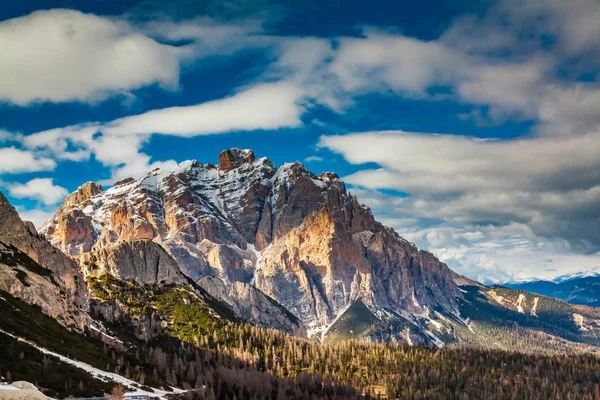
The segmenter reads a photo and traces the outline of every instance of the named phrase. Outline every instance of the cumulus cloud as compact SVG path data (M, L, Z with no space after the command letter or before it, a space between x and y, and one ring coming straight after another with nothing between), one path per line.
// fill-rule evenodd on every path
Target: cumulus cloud
M375 91L395 93L405 97L435 100L452 98L473 106L473 112L462 117L472 116L481 124L500 124L510 118L535 121L542 127L536 133L571 135L594 130L600 126L600 86L594 82L575 82L582 73L597 73L599 47L597 39L598 23L592 22L600 13L600 3L594 0L579 0L571 2L527 0L504 0L498 2L482 15L467 15L457 19L439 38L427 41L371 27L364 30L362 37L337 39L337 50L329 67L330 76L327 82L331 91L342 89L342 96L350 97Z
M469 275L498 281L526 276L526 267L540 272L542 259L554 259L552 269L559 271L579 265L586 268L596 262L600 241L600 85L580 78L584 74L596 74L600 56L599 27L600 3L594 0L555 1L531 0L502 0L494 3L486 12L457 18L438 38L424 40L368 26L357 37L319 38L278 37L265 34L257 21L223 25L206 18L172 21L158 21L137 25L120 18L106 18L64 10L44 11L0 23L0 43L9 43L0 63L0 73L16 78L0 84L0 99L23 105L36 101L93 101L155 83L168 88L177 88L180 65L214 54L229 55L243 49L258 48L272 61L247 87L235 89L230 97L185 107L172 107L124 117L108 123L95 122L40 132L24 137L0 133L0 139L15 146L0 150L0 173L54 169L57 160L84 161L93 157L112 170L111 180L142 174L155 167L171 168L174 160L156 160L141 150L153 134L190 136L302 126L302 114L313 107L325 106L343 115L360 96L376 92L427 101L453 100L473 108L456 118L473 118L478 125L500 124L508 120L532 121L531 136L508 140L481 140L464 136L382 131L322 137L319 145L341 154L352 164L378 163L345 178L375 209L382 220L437 254L460 271L480 271ZM381 197L380 188L408 193L406 197ZM38 77L35 86L22 78L32 74ZM47 58L45 65L36 61L38 56ZM316 162L321 157L311 156L305 161ZM40 37L40 30L51 33ZM18 52L26 47L35 51ZM115 64L124 71L113 71Z
M410 95L423 95L424 90L434 84L442 85L452 82L456 77L467 65L467 61L460 58L458 54L445 46L434 41L428 42L400 35L393 35L371 30L367 30L363 38L340 38L339 43L339 49L331 65L331 70L339 79L343 88L348 91L370 91L379 87L386 85L397 91Z
M112 135L148 134L157 133L185 136L193 136L207 134L215 134L234 131L245 131L261 129L277 129L283 127L296 127L301 125L300 115L304 112L301 105L302 93L298 86L285 82L260 84L227 98L199 104L194 106L176 107L149 111L143 114L127 117L113 121L103 128L103 132Z
M4 143L13 141L17 140L20 136L21 135L16 134L0 128L0 143Z
M22 207L17 207L17 210L21 219L24 221L29 221L33 223L36 228L41 228L43 224L47 221L52 218L56 211L57 210L46 210L38 208L34 209L26 209Z
M44 204L50 205L55 204L63 200L68 195L68 191L64 188L54 184L52 178L35 178L23 184L21 183L8 184L8 190L11 196L15 198L25 198L38 200Z
M0 22L0 46L3 50L0 62L0 75L12 77L0 80L0 99L20 105L25 105L38 101L66 102L71 101L94 102L116 93L124 92L152 84L157 84L172 89L177 88L179 77L178 48L159 43L136 30L127 22L64 9L35 11L26 16Z
M141 175L156 167L170 168L176 164L174 160L153 161L150 156L141 152L142 147L154 133L189 137L210 134L217 134L234 131L248 131L262 129L276 129L284 127L296 127L302 124L300 117L303 112L303 92L296 85L286 82L260 84L246 89L226 98L186 107L176 107L149 111L142 114L123 118L103 124L99 123L89 123L44 131L22 137L21 141L26 150L12 150L37 155L38 160L51 160L43 157L51 157L59 160L82 161L87 160L93 154L100 163L112 169L112 180Z
M0 148L0 173L11 174L27 172L32 172L52 170L56 167L56 163L53 159L44 157L37 157L33 152L19 149L13 146L10 147Z
M169 90L178 89L181 63L194 61L215 54L230 54L243 48L260 45L259 36L252 36L260 31L261 25L255 22L233 25L218 23L206 17L176 22L165 20L136 25L123 17L107 17L65 9L37 10L29 15L0 22L0 47L2 51L0 62L0 75L12 78L0 80L0 100L24 106L37 102L68 102L72 101L95 103L114 95L129 94L133 90L150 85L158 85ZM187 39L187 45L176 46L158 41L171 42Z
M395 205L403 210L402 215L432 220L477 224L491 223L495 225L524 224L537 235L567 239L574 245L588 250L600 248L600 210L597 206L600 201L600 134L581 135L570 138L541 137L510 140L485 140L449 135L437 135L401 132L370 132L339 136L325 136L320 139L320 145L342 155L352 164L378 163L382 168L362 170L344 178L349 184L369 189L391 189L408 193L409 197L400 199Z
M416 243L418 247L431 251L454 270L471 278L486 283L499 283L540 278L551 279L557 276L578 271L587 271L600 266L600 252L582 254L574 249L570 242L564 239L555 237L551 238L538 236L527 224L515 222L500 224L483 223L477 224L449 219L444 219L445 212L435 213L424 212L434 205L422 204L425 208L421 210L412 206L421 200L398 197L384 194L375 190L355 188L350 189L360 200L370 206L377 218L387 225L393 227L403 237Z

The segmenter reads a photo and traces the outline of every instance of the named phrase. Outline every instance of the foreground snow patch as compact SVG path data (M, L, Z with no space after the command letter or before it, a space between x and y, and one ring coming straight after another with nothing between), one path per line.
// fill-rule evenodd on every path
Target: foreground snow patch
M167 391L155 388L151 388L154 392L150 392L139 389L140 384L115 373L107 372L93 367L86 363L70 359L64 356L41 347L30 341L13 335L0 329L0 332L12 337L33 347L43 353L57 357L63 362L84 370L100 380L107 381L111 380L122 385L140 395L145 395L157 397L161 399L166 400L165 395L169 394L186 392L183 390L174 388L170 391Z

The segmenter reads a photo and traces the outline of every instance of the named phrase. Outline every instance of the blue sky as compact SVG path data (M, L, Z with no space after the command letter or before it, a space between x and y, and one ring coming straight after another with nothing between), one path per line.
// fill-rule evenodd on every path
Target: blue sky
M0 9L0 187L25 218L39 225L52 215L66 194L90 179L108 186L120 178L143 175L155 167L170 168L187 158L216 163L218 152L229 147L252 148L258 156L267 156L275 163L300 160L315 172L336 171L381 221L435 254L460 273L488 282L555 276L600 267L600 40L600 4L594 0L555 1L525 0L400 2L396 1L208 1L204 2L116 1L18 1Z

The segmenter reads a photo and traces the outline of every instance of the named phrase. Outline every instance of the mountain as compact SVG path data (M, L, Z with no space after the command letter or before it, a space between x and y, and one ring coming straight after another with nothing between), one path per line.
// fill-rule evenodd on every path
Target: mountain
M144 177L123 179L107 190L89 181L66 198L56 215L39 230L52 244L84 263L99 252L108 251L118 244L146 240L163 247L176 262L184 274L230 304L239 303L248 315L263 316L252 299L268 297L290 312L279 315L278 326L289 325L298 319L311 335L323 339L332 323L358 301L365 305L373 317L381 321L397 321L400 325L422 324L435 308L457 317L462 293L452 279L451 271L431 254L419 250L392 230L376 222L370 210L347 192L344 183L333 173L313 174L299 163L287 163L277 168L266 158L256 158L251 150L230 149L220 153L218 166L191 161L184 162L172 171L154 170ZM263 322L255 318L260 326L273 327L273 318ZM417 335L414 341L432 341L429 335ZM385 336L406 337L404 331ZM216 290L219 285L236 290ZM373 339L382 335L374 331Z
M592 306L596 307L600 306L600 277L594 273L589 276L578 277L579 276L560 279L558 282L554 281L533 281L529 282L503 285L512 288L527 291L557 298L575 304L579 304Z
M597 267L590 270L571 273L558 276L552 279L553 282L559 283L574 279L592 277L600 277L600 267Z
M522 313L513 305L522 300L515 293L510 303L498 303L494 290L454 273L430 253L418 249L391 229L377 222L368 207L361 205L335 173L313 174L297 161L276 167L266 158L257 158L251 150L229 149L219 154L219 166L186 160L171 171L155 170L142 177L125 179L106 190L90 181L67 197L55 215L39 230L51 243L77 260L86 279L97 279L108 275L142 284L193 284L228 306L237 317L249 323L323 341L338 341L351 338L373 341L390 341L442 346L471 345L508 348L511 340L526 339L533 331L542 336L538 351L557 352L556 340L564 340L563 349L582 351L598 346L596 330L581 331L581 324L594 327L597 316L593 310L575 310L540 297L536 300L524 294L523 304L540 302L533 313ZM560 327L545 318L546 307L561 310ZM515 332L512 328L518 320L524 328Z
M172 171L155 170L142 177L123 180L107 190L89 182L67 197L56 214L37 233L0 194L0 349L0 379L28 380L52 397L100 395L118 382L139 393L176 397L179 389L195 390L201 398L375 398L380 394L390 398L455 393L456 397L491 398L517 387L523 396L544 393L545 398L592 398L593 385L579 385L574 393L572 377L584 377L584 382L600 382L598 360L592 355L600 351L600 309L574 304L521 290L481 284L455 273L429 253L418 249L391 229L377 222L369 209L347 192L344 183L333 173L312 174L299 163L287 163L277 168L266 158L257 159L251 151L231 149L221 153L219 166L186 161ZM561 389L548 384L547 377L551 372L570 384ZM461 377L431 374L431 370L460 371ZM524 381L521 376L524 367L535 364ZM398 362L406 363L408 374L397 368ZM457 378L468 384L457 387Z

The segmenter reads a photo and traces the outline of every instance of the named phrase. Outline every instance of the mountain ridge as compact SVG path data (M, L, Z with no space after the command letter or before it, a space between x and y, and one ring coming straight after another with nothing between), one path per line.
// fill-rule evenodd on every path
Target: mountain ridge
M83 282L84 296L76 300L85 302L83 314L90 321L98 317L127 329L146 340L170 326L167 320L148 319L148 308L135 298L166 300L175 308L173 301L190 301L185 292L193 293L211 313L236 323L241 322L330 343L349 339L415 345L511 349L515 342L520 351L545 353L594 351L600 344L600 315L592 308L572 305L527 292L498 287L488 287L453 272L430 253L419 249L376 220L370 210L347 191L343 182L333 173L312 174L301 163L285 163L277 168L266 158L258 158L249 150L230 149L220 154L221 165L184 161L172 171L153 170L143 177L123 179L108 190L88 181L67 197L53 218L36 234L6 202L0 215L9 215L8 222L19 225L14 229L5 229L4 240L15 240L27 249L31 241L42 243L48 253L54 244L69 254L61 267L50 266L61 273L69 270ZM25 272L6 265L10 282L18 282ZM56 280L54 287L63 287L67 282ZM129 297L119 296L119 291L129 292ZM178 318L189 319L183 310Z
M266 158L257 158L251 150L228 149L219 154L220 166L191 160L182 162L172 171L155 170L138 179L126 178L107 190L89 181L69 196L57 212L40 230L52 243L70 255L81 258L122 241L149 240L162 246L175 260L184 274L194 280L207 276L218 277L228 286L238 282L254 287L284 306L313 333L321 332L359 297L377 309L390 309L397 313L404 310L421 315L437 305L457 315L461 293L452 279L449 268L428 252L420 251L392 230L376 222L370 210L347 192L344 184L335 173L313 174L298 162L282 164L278 169Z

